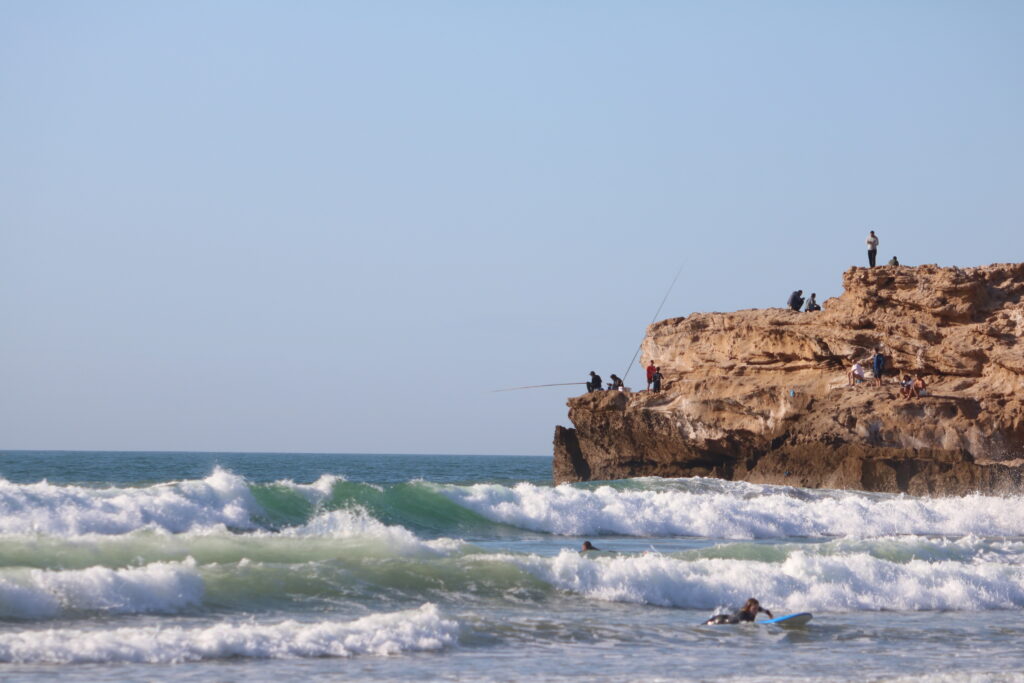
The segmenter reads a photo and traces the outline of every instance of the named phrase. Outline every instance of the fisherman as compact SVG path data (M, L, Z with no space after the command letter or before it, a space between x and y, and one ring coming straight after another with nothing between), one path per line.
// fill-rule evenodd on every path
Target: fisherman
M769 618L773 618L772 612L762 607L757 599L753 598L749 598L741 609L731 614L717 614L708 619L704 624L737 624L743 622L754 622L758 613L765 613Z
M624 384L623 380L616 375L611 373L612 382L609 383L609 390L623 390Z
M590 371L591 380L586 383L587 388L588 392L597 391L602 390L602 378L593 371Z
M820 305L816 301L816 293L812 293L807 301L804 311L807 312L820 311L821 309Z
M661 388L661 384L663 379L663 375L660 371L660 367L656 367L652 378L653 392L660 392Z
M873 230L871 230L867 239L866 242L868 249L869 267L875 267L876 263L877 248L879 243L879 239Z
M647 384L647 390L650 391L652 384L654 375L657 369L652 359L646 368Z
M795 290L790 296L787 303L788 307L795 311L799 311L804 302L804 298L802 296L802 290Z
M897 257L895 255L889 260L887 265L892 266L899 266L900 264Z

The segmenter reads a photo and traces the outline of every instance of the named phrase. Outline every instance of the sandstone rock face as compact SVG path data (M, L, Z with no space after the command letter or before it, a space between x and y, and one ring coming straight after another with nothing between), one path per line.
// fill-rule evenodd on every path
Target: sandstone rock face
M933 266L852 268L843 275L844 294L826 301L821 312L809 313L780 309L695 314L651 324L642 348L642 365L652 358L667 378L662 393L597 392L569 399L569 417L576 429L556 428L553 471L555 483L643 476L708 476L770 484L940 495L1024 493L1024 280L1024 263L962 269ZM898 377L923 373L928 395L906 401L899 396ZM870 357L877 347L888 357L882 386L874 386ZM864 360L868 380L849 387L846 374L855 358Z

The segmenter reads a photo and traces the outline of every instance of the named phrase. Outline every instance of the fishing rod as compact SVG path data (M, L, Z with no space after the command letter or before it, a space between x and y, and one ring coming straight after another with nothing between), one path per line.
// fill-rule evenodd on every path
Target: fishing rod
M517 390L537 388L557 386L582 385L587 384L587 382L571 382L569 383L559 383L535 385L517 387L494 390L488 393L493 393Z
M653 324L658 318L662 309L685 266L686 260L684 259L676 273L657 310L652 319L650 324ZM642 348L642 340L622 377L623 382L624 382Z
M586 385L588 382L570 382L568 383L557 383L525 386L508 388L495 390L492 390L488 393L493 393L558 386ZM685 266L686 260L683 260L651 321L651 325L657 320L663 307L675 285ZM642 347L642 340L636 351L627 368L621 380L624 382L630 371L634 362Z

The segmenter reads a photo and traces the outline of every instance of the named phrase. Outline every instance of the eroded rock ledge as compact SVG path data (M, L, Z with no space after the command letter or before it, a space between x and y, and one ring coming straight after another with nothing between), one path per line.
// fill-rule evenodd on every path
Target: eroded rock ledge
M1024 493L1024 302L1024 263L961 269L935 266L852 268L843 275L844 294L826 301L822 312L805 313L782 309L743 310L731 313L700 313L655 323L648 328L641 359L653 359L668 380L662 393L597 392L569 399L569 417L576 429L556 427L553 469L555 483L647 476L707 476L758 483L937 495ZM850 388L845 377L853 357L866 358L880 345L889 359L889 369L881 388L870 380ZM929 395L910 401L900 400L896 376L905 372L925 372Z

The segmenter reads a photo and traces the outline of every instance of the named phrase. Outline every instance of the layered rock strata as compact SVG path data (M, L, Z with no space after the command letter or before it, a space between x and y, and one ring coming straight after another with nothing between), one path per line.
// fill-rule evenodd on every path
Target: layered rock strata
M597 392L569 399L569 417L575 428L556 427L553 470L555 483L646 476L707 476L760 483L935 495L1024 493L1024 301L1024 263L964 269L933 266L853 268L843 274L844 294L826 301L821 312L808 313L777 309L695 314L651 324L642 348L642 363L652 358L666 378L663 392ZM906 401L899 396L898 377L921 373L928 384L926 395ZM880 387L871 378L869 357L880 346L889 362ZM849 387L846 374L855 359L865 360L868 380Z

